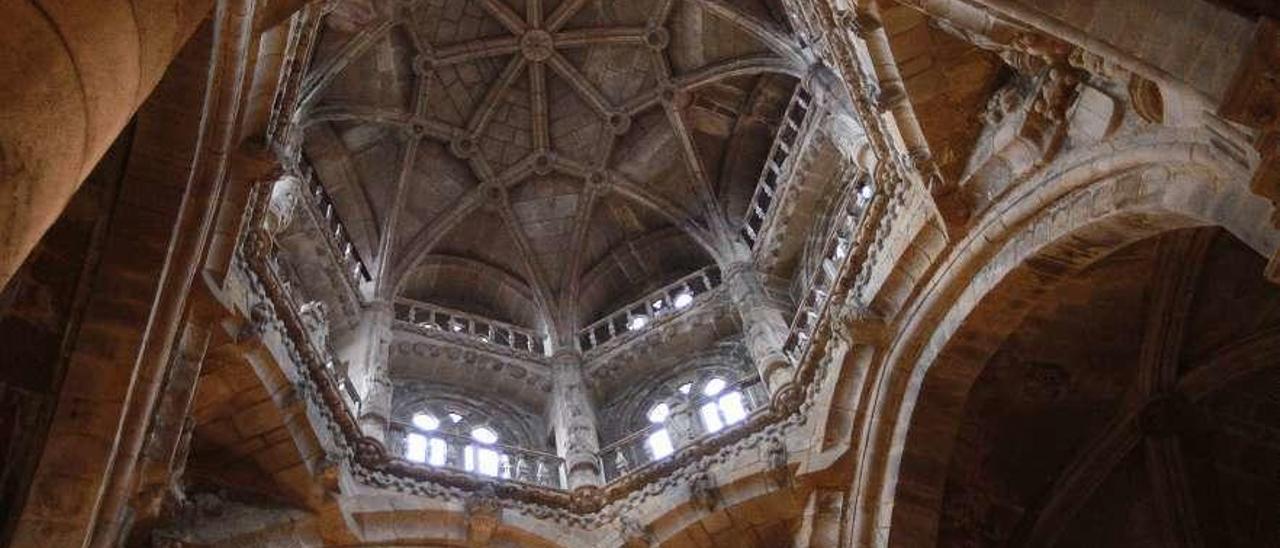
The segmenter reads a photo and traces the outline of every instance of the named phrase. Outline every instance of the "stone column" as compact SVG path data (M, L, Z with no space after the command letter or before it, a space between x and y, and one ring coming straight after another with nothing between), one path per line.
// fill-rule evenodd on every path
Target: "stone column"
M558 454L565 459L568 487L573 490L583 487L599 487L602 483L602 474L597 457L599 446L597 420L585 379L581 355L575 350L560 348L553 357L553 384L551 417L555 434Z
M393 312L392 304L386 300L373 301L363 312L360 324L354 331L354 339L343 346L340 352L344 359L351 365L348 369L352 381L359 391L361 400L357 414L363 433L385 443L391 414L393 390L390 375L389 356L392 332Z
M0 286L5 285L139 106L147 98L181 47L209 12L213 0L110 1L96 2L0 2L0 20L6 21L6 30L0 36L0 103L5 106L0 118Z
M748 352L771 395L775 395L792 382L793 371L790 362L783 352L789 328L782 310L772 302L768 295L760 276L748 258L733 263L726 270L726 280L732 300L741 320Z

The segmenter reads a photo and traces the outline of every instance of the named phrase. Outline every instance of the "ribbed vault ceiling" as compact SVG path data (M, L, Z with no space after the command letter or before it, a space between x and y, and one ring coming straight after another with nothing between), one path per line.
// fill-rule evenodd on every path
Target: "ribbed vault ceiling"
M349 0L337 3L325 19L303 88L303 151L331 195L361 252L379 270L383 295L395 293L531 327L575 328L686 273L711 264L742 216L781 111L805 65L774 0Z

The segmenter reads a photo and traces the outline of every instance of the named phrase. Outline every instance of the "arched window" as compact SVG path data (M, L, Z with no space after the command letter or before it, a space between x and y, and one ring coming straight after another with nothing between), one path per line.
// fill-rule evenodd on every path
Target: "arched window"
M699 408L699 413L703 426L707 432L716 432L727 426L741 421L746 418L747 412L742 393L738 389L726 390L728 384L725 380L718 377L713 377L702 386L701 393L706 398Z
M435 466L449 466L489 476L511 478L510 459L497 444L502 440L498 431L488 425L485 418L448 408L435 410L423 410L412 415L405 437L404 458L410 461Z
M492 445L498 442L499 436L491 429L484 427L478 427L471 430L470 437L474 442L466 446L465 453L465 470L474 471L484 475L493 476L510 477L509 466L504 465L507 460L507 456L502 454Z
M435 434L441 426L440 420L431 413L415 413L411 420L413 425L419 431L407 433L405 458L414 462L424 463L434 466L441 466L446 463L447 455L447 445L444 439Z
M674 449L670 435L666 427L662 426L651 432L646 439L646 448L651 458L655 460L663 458L673 453ZM647 414L648 421L656 425L664 425L670 414L670 407L665 403L659 403L650 408Z

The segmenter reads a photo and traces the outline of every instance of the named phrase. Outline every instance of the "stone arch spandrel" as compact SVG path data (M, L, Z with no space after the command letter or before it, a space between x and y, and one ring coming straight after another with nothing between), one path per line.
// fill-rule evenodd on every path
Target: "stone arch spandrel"
M943 353L958 331L978 317L973 314L1003 287L1021 287L1027 292L1040 285L1034 277L1062 277L1131 242L1172 229L1220 224L1258 252L1270 255L1280 243L1280 234L1268 227L1266 203L1246 189L1247 174L1217 157L1207 145L1174 135L1152 134L1067 155L1048 168L1040 180L1027 182L996 205L940 261L904 314L896 336L870 374L876 384L863 410L862 458L855 471L855 502L847 535L869 544L911 546L930 543L935 533L937 510L956 418L926 410L916 419L916 408L958 409L980 369L973 358L944 363ZM998 341L1001 333L993 332L985 335ZM1015 297L1006 303L1024 302Z

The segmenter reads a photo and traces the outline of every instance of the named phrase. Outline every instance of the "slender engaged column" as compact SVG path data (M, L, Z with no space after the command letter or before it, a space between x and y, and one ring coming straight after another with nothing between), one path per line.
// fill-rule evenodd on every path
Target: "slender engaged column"
M360 325L355 331L355 340L343 346L342 355L351 364L349 368L352 382L360 389L361 399L358 417L363 433L385 443L390 419L393 391L390 377L389 360L393 315L392 304L386 301L374 301L363 312Z
M552 417L558 453L565 460L568 486L571 490L583 487L599 487L602 483L602 475L597 458L599 443L597 421L594 408L586 385L581 355L573 350L561 349L553 356L553 369Z
M760 276L748 258L729 265L726 278L732 300L741 320L748 352L771 395L775 395L792 382L793 371L790 362L783 352L788 330L788 325L781 309L770 301Z

